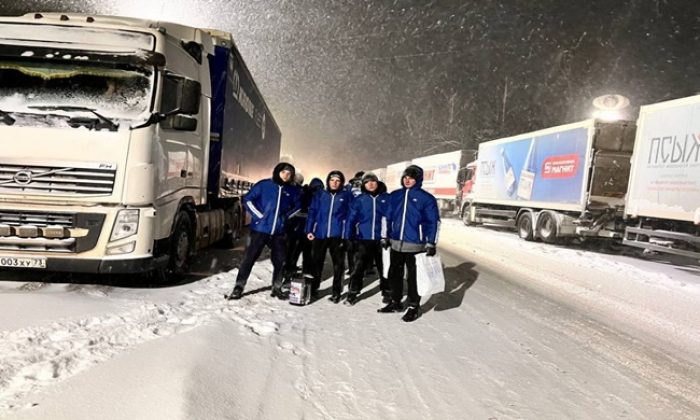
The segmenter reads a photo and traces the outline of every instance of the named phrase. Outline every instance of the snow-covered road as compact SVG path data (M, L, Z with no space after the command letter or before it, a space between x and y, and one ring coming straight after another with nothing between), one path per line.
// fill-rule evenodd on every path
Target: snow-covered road
M261 290L233 303L221 298L233 285L235 269L184 285L158 289L138 289L103 286L0 282L0 302L4 315L0 321L0 417L15 419L261 419L294 418L317 419L397 418L406 419L485 418L509 419L700 418L699 319L700 282L693 268L665 265L629 258L521 241L511 233L481 228L467 228L447 219L442 227L440 252L446 267L447 292L424 303L425 315L413 324L402 323L399 314L376 314L380 301L376 281L367 286L357 306L335 305L324 298L307 307L296 307L269 297L270 263L256 265L247 291Z

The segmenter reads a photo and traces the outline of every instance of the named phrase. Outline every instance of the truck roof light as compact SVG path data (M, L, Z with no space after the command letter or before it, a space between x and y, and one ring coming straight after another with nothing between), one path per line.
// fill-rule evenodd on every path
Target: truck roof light
M66 15L61 15L60 18L61 21L68 21L69 19L70 18Z
M43 15L39 13L35 13L34 16L35 19L39 19L43 18Z
M92 23L96 20L92 17L90 16L86 18L86 22L91 23Z

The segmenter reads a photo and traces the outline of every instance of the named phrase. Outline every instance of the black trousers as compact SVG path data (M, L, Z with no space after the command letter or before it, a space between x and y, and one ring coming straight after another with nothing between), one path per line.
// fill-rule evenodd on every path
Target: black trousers
M285 266L285 277L290 278L294 273L298 259L300 255L301 251L301 242L302 238L296 235L292 234L293 235L288 234L287 237L286 253Z
M403 296L403 288L404 268L407 268L407 284L408 288L407 297L407 302L408 306L419 306L420 302L420 297L417 291L416 262L415 255L418 253L411 253L399 252L392 249L390 256L389 280L392 288L392 299L397 302L400 302Z
M364 276L366 272L371 266L373 262L377 265L377 269L379 273L380 283L380 289L383 294L389 293L390 287L387 280L383 275L382 251L379 240L359 240L355 242L355 264L349 282L349 289L350 293L359 294L363 287Z
M280 288L282 284L283 269L285 261L286 245L285 235L281 234L277 235L266 234L250 230L250 243L246 251L243 261L241 262L236 281L236 286L244 287L249 277L254 264L260 256L266 245L271 249L271 258L273 266L272 288Z
M314 277L312 286L312 290L317 290L320 286L321 278L323 270L326 252L330 251L333 267L333 275L332 296L338 296L341 294L345 268L344 263L345 253L342 247L344 240L340 238L329 238L325 239L314 239L312 242L312 252L315 264L314 271Z

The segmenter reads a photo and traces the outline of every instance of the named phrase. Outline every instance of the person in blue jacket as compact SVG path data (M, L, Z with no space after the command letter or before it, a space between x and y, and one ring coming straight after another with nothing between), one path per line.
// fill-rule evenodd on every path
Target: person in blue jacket
M314 195L308 213L306 229L308 239L312 242L312 253L314 260L314 276L312 284L312 295L317 297L320 284L326 252L330 251L333 264L333 277L332 294L330 300L337 304L340 300L342 289L342 283L344 276L344 260L346 247L345 226L352 199L352 193L343 190L344 176L341 171L335 170L328 174L326 182L326 190L319 191Z
M353 306L356 302L363 286L364 275L375 259L377 252L381 253L380 241L382 237L382 227L386 228L386 218L389 202L389 195L381 191L379 181L375 174L368 172L362 178L362 193L353 200L346 228L346 237L353 240L356 252L355 263L349 281L349 291L345 302ZM381 260L379 260L378 268L380 279L380 288L383 295L389 293L388 282L383 277Z
M389 199L388 234L389 241L383 240L382 246L386 248L391 247L389 277L392 290L392 301L378 311L383 313L400 312L404 309L401 303L403 293L404 268L407 268L407 279L408 293L407 304L408 308L402 319L407 322L415 321L421 314L420 305L420 297L417 292L416 275L416 254L424 252L429 256L435 256L440 220L437 202L434 196L421 188L423 179L423 170L419 166L411 165L405 169L401 179L402 188L391 193Z
M296 264L300 256L302 257L302 274L306 277L313 278L313 263L311 247L311 243L306 236L305 232L309 206L316 192L323 189L324 185L322 180L318 178L313 178L310 183L302 187L301 196L301 211L291 218L294 222L288 228L288 239L287 258L285 264L285 278L284 283L287 287L291 282L292 278L298 269Z
M251 216L252 220L250 227L250 242L239 269L234 289L227 299L240 299L253 266L267 245L271 250L271 258L273 266L272 291L272 296L284 299L288 296L282 292L283 271L285 260L286 245L285 234L285 224L287 220L300 210L299 188L293 185L295 169L290 163L280 163L274 168L272 178L257 182L243 199L244 206Z

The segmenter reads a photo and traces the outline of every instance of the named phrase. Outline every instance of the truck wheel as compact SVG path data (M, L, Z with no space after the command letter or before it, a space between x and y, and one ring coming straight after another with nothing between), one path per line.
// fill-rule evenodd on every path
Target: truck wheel
M465 205L462 210L461 214L461 218L465 226L472 226L473 224L470 219L470 205Z
M558 229L557 222L555 218L551 213L547 212L543 212L540 216L538 223L538 236L546 243L555 243L557 239L557 233Z
M526 211L522 213L518 219L517 225L519 237L527 241L533 241L534 237L532 213Z
M192 246L192 223L188 214L184 211L180 211L177 216L175 222L172 236L170 237L169 254L169 260L166 266L156 272L157 280L161 283L167 284L180 280L184 276L188 269L189 263L189 256Z

